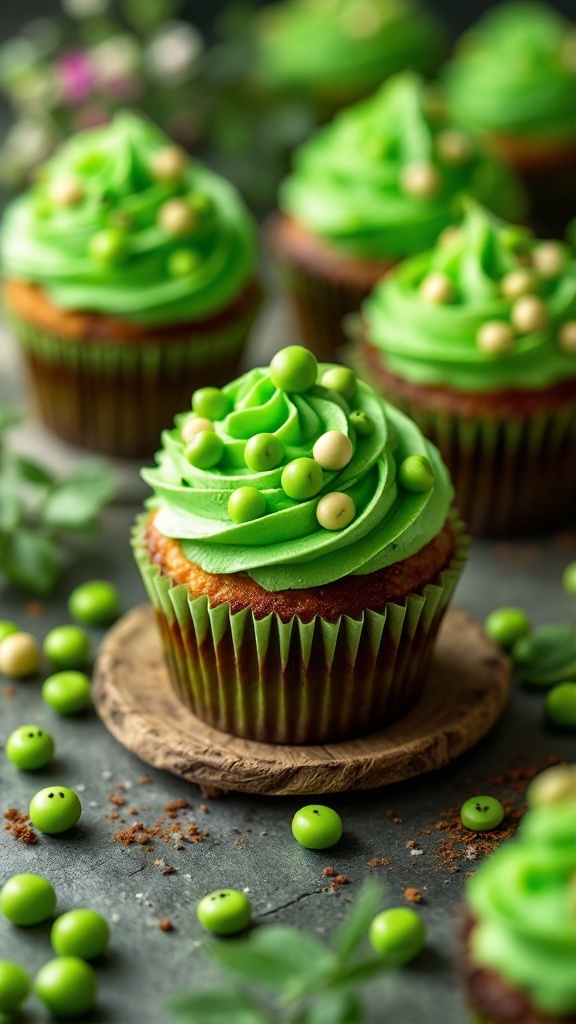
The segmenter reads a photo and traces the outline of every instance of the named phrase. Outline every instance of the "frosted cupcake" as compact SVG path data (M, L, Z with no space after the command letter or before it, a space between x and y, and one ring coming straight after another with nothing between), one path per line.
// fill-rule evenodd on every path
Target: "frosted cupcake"
M423 84L417 76L406 74L393 77L375 95L340 114L332 124L316 133L295 155L293 171L281 187L279 201L281 213L268 224L268 240L298 318L304 342L321 357L330 357L345 339L341 328L342 317L357 309L372 287L400 259L431 246L440 232L457 216L462 192L472 193L499 212L515 217L521 208L521 196L507 170L497 161L480 152L469 134L458 131L439 112L430 110Z
M363 323L356 353L365 374L383 395L416 420L423 432L438 445L453 474L457 505L473 533L513 535L547 528L572 518L576 496L576 266L574 250L562 243L537 241L528 230L508 225L470 201L462 226L448 231L434 249L402 263L374 291L363 307Z
M532 201L532 217L541 232L561 232L576 209L576 25L548 6L533 2L501 3L486 14L470 32L463 36L453 60L448 64L445 75L447 99L453 115L464 128L480 133L491 146L511 163L524 181Z
M404 715L420 697L433 641L463 565L466 545L458 520L451 511L452 489L449 476L435 448L403 414L387 405L345 368L317 364L311 352L294 345L275 356L269 368L255 369L221 389L201 389L192 396L193 413L179 415L173 430L164 432L156 468L142 473L154 492L149 511L137 522L134 543L136 558L156 613L175 693L199 718L220 729L256 740L287 743L319 743L373 732Z
M134 456L152 452L161 428L168 426L193 389L207 381L222 382L237 370L244 344L260 303L260 289L256 279L257 242L254 225L233 187L173 146L155 126L131 113L121 113L109 126L77 134L43 167L34 186L6 210L1 240L6 308L22 347L41 415L51 430L73 443L119 456Z

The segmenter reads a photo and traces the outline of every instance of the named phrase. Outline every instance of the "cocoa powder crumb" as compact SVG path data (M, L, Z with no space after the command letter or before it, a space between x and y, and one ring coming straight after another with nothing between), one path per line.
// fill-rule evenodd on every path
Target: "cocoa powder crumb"
M158 926L159 930L166 932L170 932L175 930L174 926L170 919L166 918L159 921Z
M168 875L172 874L176 872L176 870L173 866L167 865L163 867L162 872L164 875Z
M225 791L210 785L200 785L200 791L202 795L205 799L217 799L221 797Z
M6 685L3 689L4 696L8 698L14 698L17 692L16 688L10 685Z
M183 798L179 798L168 803L164 806L163 810L169 814L173 813L177 811L188 807L187 801Z
M30 825L28 815L12 807L7 810L3 816L6 821L5 830L9 832L13 838L27 845L35 845L37 842L37 835Z
M28 617L33 618L37 618L41 617L44 613L45 609L43 603L32 601L27 603L25 607L25 611Z
M200 810L205 814L211 813L209 807L205 804L201 804L200 806Z
M323 874L326 876L331 877L335 875L336 873L334 868L329 866L324 869Z
M421 893L419 889L415 887L409 887L405 889L404 894L405 899L409 902L418 904L423 902L423 898Z
M147 775L143 775L139 777L138 782L143 785L149 784L151 782L151 778Z
M113 793L111 793L109 797L109 802L117 806L125 806L125 799Z
M382 858L376 857L369 860L368 864L371 868L375 868L379 866L384 866L388 869L391 869L394 861L390 858Z

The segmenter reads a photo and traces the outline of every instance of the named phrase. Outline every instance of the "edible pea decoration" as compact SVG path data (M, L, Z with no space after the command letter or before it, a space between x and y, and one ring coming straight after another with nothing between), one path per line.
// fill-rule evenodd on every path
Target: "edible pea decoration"
M369 940L374 950L389 967L400 967L408 963L416 957L424 947L426 940L426 934L425 927L420 917L411 908L391 908L380 913L372 921L369 931Z
M576 729L576 683L567 680L556 685L547 693L544 704L545 717L549 723L557 727L571 730Z
M350 422L359 437L366 438L372 435L375 429L373 420L364 412L360 410L353 410L350 414Z
M349 401L355 396L357 389L357 378L353 371L345 367L332 367L324 372L321 379L321 384L325 387L340 394L344 398Z
M98 989L96 975L92 967L82 959L72 956L63 956L50 961L41 968L34 981L34 992L41 1001L56 1018L76 1018L91 1009L96 1002Z
M29 976L23 967L13 961L0 958L0 1013L11 1013L19 1007L27 998L31 990L31 984Z
M266 512L266 500L263 494L255 487L246 486L238 488L232 492L228 500L227 506L228 514L234 523L240 524L252 521L261 517Z
M316 495L322 489L324 481L321 467L312 459L305 457L294 459L283 468L281 479L281 486L288 497L294 500L303 501L308 500Z
M244 451L244 460L248 468L255 472L267 472L277 467L283 461L284 453L282 442L274 434L263 432L255 435L247 441Z
M348 493L338 492L331 492L320 499L316 512L319 525L328 530L335 531L345 529L352 521L356 513L354 501Z
M250 923L251 917L251 902L243 892L231 889L222 889L210 893L201 899L197 908L197 916L199 921L206 930L216 935L223 936L236 934L246 929Z
M487 831L497 828L501 823L504 817L504 808L499 800L491 796L479 795L468 799L462 806L460 812L461 821L465 828L475 831Z
M403 460L398 469L398 478L401 485L407 490L415 492L423 492L432 488L434 484L434 472L429 461L425 456L419 455L412 455Z
M91 660L91 645L89 637L80 626L64 625L53 629L46 636L43 647L45 655L57 669L81 669Z
M109 227L96 232L89 241L88 249L90 257L105 266L115 266L123 262L128 252L128 244L126 234L120 228Z
M120 613L120 600L118 589L110 582L103 580L92 580L84 583L73 590L68 601L68 610L71 617L81 624L90 626L103 627L110 625L117 619Z
M8 636L12 635L19 632L19 627L14 623L8 620L2 620L0 623L0 643Z
M306 392L316 383L318 371L317 361L312 352L302 346L294 345L282 349L274 356L270 364L270 377L275 387L286 392Z
M53 913L56 907L57 898L54 888L50 882L41 876L28 873L11 876L0 890L0 909L4 915L12 924L25 927L34 926L48 919Z
M53 674L46 679L42 687L42 698L47 705L63 716L74 715L91 707L91 686L88 676L80 672L71 670Z
M506 649L510 648L520 639L530 633L531 627L530 620L522 609L515 607L502 607L495 610L489 614L485 621L485 629L489 637L497 644Z
M346 434L339 430L330 430L319 437L313 448L313 456L315 461L324 469L331 471L338 471L347 466L352 459L353 451L352 443Z
M192 397L192 407L197 416L218 421L223 419L227 415L230 405L229 397L222 391L215 387L206 387L196 390Z
M343 832L342 820L336 811L326 806L320 805L307 805L296 812L292 820L292 834L299 844L307 849L320 850L332 847L340 840Z
M55 750L54 740L49 732L34 725L23 725L12 732L6 743L6 754L10 762L22 771L35 771L43 768L50 763L53 758Z
M29 816L33 825L43 833L51 835L67 831L76 825L81 816L82 810L81 802L75 792L63 786L51 786L39 791L32 799L29 809Z
M576 807L576 764L569 765L561 764L552 767L540 773L530 784L527 791L527 797L528 803L531 808L546 806L571 801Z
M90 909L77 909L68 912L57 918L52 927L50 937L52 946L56 953L62 956L74 956L86 960L92 960L104 954L108 946L110 938L110 929L105 919L98 913Z
M220 460L224 452L224 443L221 437L212 430L201 431L194 436L185 449L185 456L192 465L199 469L206 470L213 468Z
M35 674L40 666L41 656L39 647L35 637L26 632L19 631L8 634L0 643L0 671L10 678L17 679L24 679Z
M565 569L562 576L562 584L566 593L572 596L576 596L576 562L571 562Z

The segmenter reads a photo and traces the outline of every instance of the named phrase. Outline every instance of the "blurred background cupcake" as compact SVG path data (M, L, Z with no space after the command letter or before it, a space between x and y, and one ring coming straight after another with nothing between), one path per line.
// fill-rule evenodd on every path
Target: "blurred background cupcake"
M304 744L340 740L375 731L404 715L421 696L431 650L442 618L463 567L467 547L462 526L452 512L452 484L437 451L402 413L388 405L346 367L319 366L310 351L294 345L277 353L269 367L253 370L221 389L203 388L192 395L192 412L177 417L174 430L164 432L156 468L142 474L154 492L149 511L138 520L134 540L135 555L156 614L176 695L201 719L222 730L261 741Z
M448 229L433 249L402 263L376 288L363 307L362 333L353 353L369 380L390 400L410 415L439 447L453 473L457 505L473 533L513 535L553 527L572 518L576 496L576 268L575 253L566 243L537 241L527 229L507 225L470 200L461 227Z
M458 215L460 197L464 192L473 194L503 215L516 217L522 209L522 195L511 174L501 162L480 151L469 133L458 130L430 100L420 77L407 72L389 79L374 95L338 115L330 125L318 131L294 156L294 169L281 186L279 198L280 213L268 223L267 240L296 315L303 341L322 358L329 358L345 339L341 325L343 316L355 310L374 285L399 259L430 247L440 232Z
M496 152L505 157L521 176L531 198L531 221L541 234L561 235L568 220L576 211L576 24L545 4L513 1L496 5L461 40L444 73L447 100L452 114L463 128L480 133Z
M115 455L132 457L153 451L159 432L187 400L191 390L207 381L220 383L236 371L262 296L256 278L257 248L255 226L233 187L176 147L151 123L129 112L118 114L110 125L77 134L39 171L34 186L9 206L4 219L1 241L6 311L20 342L42 418L52 431L74 444Z

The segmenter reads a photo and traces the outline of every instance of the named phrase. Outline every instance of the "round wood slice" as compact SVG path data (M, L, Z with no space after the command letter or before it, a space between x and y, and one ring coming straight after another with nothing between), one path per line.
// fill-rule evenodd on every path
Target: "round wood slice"
M209 788L273 795L316 793L367 789L401 781L444 766L480 740L496 722L506 703L510 681L510 661L494 646L475 619L460 608L450 608L441 628L423 697L415 709L393 726L364 738L321 746L285 746L252 742L219 731L202 722L177 700L170 683L151 606L139 606L123 617L109 633L102 646L95 671L95 704L104 723L120 743L147 763Z

